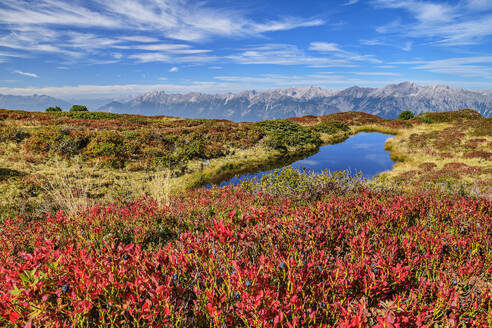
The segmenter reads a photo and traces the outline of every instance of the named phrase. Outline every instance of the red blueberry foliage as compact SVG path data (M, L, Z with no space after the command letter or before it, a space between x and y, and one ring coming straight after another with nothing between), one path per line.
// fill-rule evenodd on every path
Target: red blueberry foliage
M345 196L326 196L317 202L247 193L240 187L218 189L199 189L174 198L169 206L161 208L151 199L88 209L81 216L69 217L60 212L37 219L16 218L4 220L0 227L0 327L91 327L100 326L151 327L253 327L411 327L458 326L485 327L491 324L492 203L484 199L474 199L430 193L401 195L367 191Z

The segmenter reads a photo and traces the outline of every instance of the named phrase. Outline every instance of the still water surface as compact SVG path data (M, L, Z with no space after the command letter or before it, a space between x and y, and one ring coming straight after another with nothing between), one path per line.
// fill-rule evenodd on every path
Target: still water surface
M389 152L384 150L384 145L387 139L393 136L384 134L383 133L359 133L338 144L332 145L328 145L320 147L319 152L309 157L295 162L291 164L292 167L300 169L304 167L309 171L320 172L326 169L332 172L335 171L346 170L353 174L361 171L364 177L370 179L379 173L391 169L394 162L390 158ZM256 173L241 175L222 182L217 185L222 186L233 184L237 184L246 179L250 179L256 177L260 178L265 173L272 172L268 170Z

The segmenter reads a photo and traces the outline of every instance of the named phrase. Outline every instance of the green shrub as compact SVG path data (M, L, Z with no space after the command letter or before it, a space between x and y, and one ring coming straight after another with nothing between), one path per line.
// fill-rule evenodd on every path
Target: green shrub
M194 141L182 145L177 149L176 154L177 157L182 159L186 161L191 160L197 158L206 158L205 151L205 147L204 143L198 140L192 140Z
M11 141L18 142L16 143L22 142L22 141L30 136L30 134L21 128L14 126L7 126L3 127L0 127L0 142Z
M350 130L349 126L346 123L337 121L329 121L327 122L322 122L316 125L312 128L315 131L320 133L333 134L343 131L345 132Z
M93 136L83 152L87 156L96 158L101 157L114 168L121 168L130 160L139 158L141 155L141 145L138 140L126 138L124 135L115 131L103 131L98 133L94 138Z
M483 116L478 112L474 110L470 109L465 109L461 110L440 112L428 112L420 114L419 117L425 117L432 120L434 122L442 123L453 122L463 122L468 121L483 120Z
M413 112L412 112L408 110L401 112L398 117L398 119L403 120L408 120L414 118L414 116Z
M102 112L77 111L73 111L71 112L66 114L67 117L78 119L91 119L95 120L112 119L119 119L120 115L112 113Z
M322 142L318 135L311 130L304 128L298 124L285 120L275 120L273 121L262 121L256 122L256 125L260 127L267 137L267 145L272 148L286 150L288 146L304 146L309 144L319 146Z
M49 106L51 107L46 108L45 112L62 112L62 109L58 106L52 107L54 106Z
M472 129L471 135L475 136L486 136L491 135L492 127L492 117L490 117L479 121L477 120Z
M112 131L104 131L91 140L87 147L87 155L96 157L100 156L105 156L126 157L125 144L124 137L119 134Z
M417 116L417 119L422 122L427 124L431 124L435 122L434 121L428 117L426 116Z
M70 110L70 112L87 112L88 110L86 106L80 105L73 105Z
M281 169L277 169L269 173L265 174L259 179L255 177L242 183L242 187L251 192L256 193L260 193L272 196L291 197L307 200L313 200L320 199L322 195L330 194L340 195L359 190L364 184L364 179L361 174L351 175L345 171L333 172L326 170L320 173L310 172L305 169L298 170L290 166Z
M63 127L58 130L54 140L56 145L55 149L60 155L67 156L78 154L87 146L90 141L90 138L84 134L78 133L72 128Z

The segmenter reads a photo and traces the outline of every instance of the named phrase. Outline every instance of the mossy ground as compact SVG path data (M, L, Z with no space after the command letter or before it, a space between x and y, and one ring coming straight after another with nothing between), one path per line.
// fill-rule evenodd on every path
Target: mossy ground
M392 171L381 173L376 182L414 188L430 184L448 188L459 185L462 191L490 197L492 182L492 132L491 121L470 110L423 115L407 121L384 119L365 113L339 113L322 117L308 116L283 120L254 123L235 123L223 120L191 120L168 117L150 117L104 113L36 113L0 110L0 217L22 214L40 214L65 206L66 208L93 202L119 200L128 201L148 194L163 201L171 194L211 182L218 182L233 175L287 164L299 158L316 152L320 145L338 143L359 132L375 131L394 135L387 143L386 148L396 162Z

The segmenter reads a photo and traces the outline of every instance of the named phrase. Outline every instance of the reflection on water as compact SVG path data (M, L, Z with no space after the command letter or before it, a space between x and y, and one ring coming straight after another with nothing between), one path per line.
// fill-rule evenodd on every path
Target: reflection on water
M376 174L391 169L394 162L390 159L389 152L384 150L384 145L387 139L392 136L379 133L360 133L339 144L324 146L320 147L319 152L309 157L297 161L291 164L293 168L305 168L310 171L320 172L326 169L333 171L347 170L351 173L356 173L362 171L363 176L370 179ZM239 184L242 180L249 179L253 177L260 177L264 174L272 171L264 171L256 173L242 175L223 182L218 185Z

